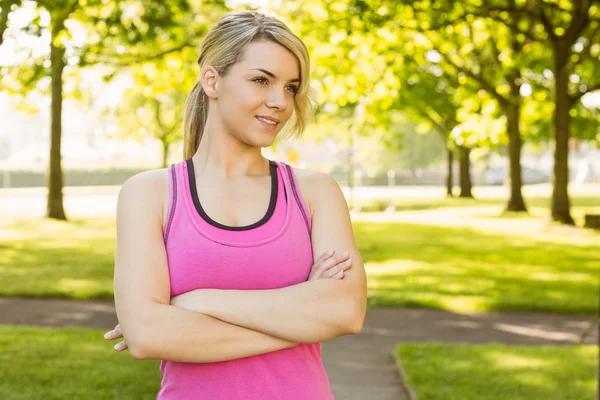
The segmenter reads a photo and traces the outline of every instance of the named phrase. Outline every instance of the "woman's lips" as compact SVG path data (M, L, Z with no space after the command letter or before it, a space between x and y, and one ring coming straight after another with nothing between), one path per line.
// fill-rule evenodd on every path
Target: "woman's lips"
M256 120L261 124L263 128L267 130L272 131L276 129L278 125L278 123L272 124L267 123L256 117Z

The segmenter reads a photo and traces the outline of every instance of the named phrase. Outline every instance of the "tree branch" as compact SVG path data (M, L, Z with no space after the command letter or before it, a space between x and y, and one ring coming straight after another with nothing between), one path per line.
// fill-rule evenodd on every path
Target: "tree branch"
M498 44L496 40L495 39L495 35L490 35L489 38L491 45L491 50L495 61L499 61L500 59L500 52L498 48Z
M596 40L596 36L599 36L598 39L600 39L600 22L599 21L596 27L590 34L587 38L587 43L579 53L573 53L578 55L578 60L569 64L569 69L573 69L591 56L591 50L592 44L596 43L600 40Z
M8 26L8 21L12 6L16 4L18 8L21 4L22 0L0 0L0 9L1 7L0 16L0 47L3 43L4 34Z
M443 124L444 123L437 120L427 111L427 110L415 103L414 103L410 106L414 107L417 112L425 119L433 123L440 133L444 135L447 138L449 131Z
M78 0L74 0L67 12L66 14L66 18L70 17L68 16L75 12L80 5L80 1Z
M569 47L572 45L579 36L583 30L590 22L588 15L589 8L591 7L591 0L580 0L575 2L574 3L574 7L571 22L564 36L565 41Z
M481 88L489 93L503 106L508 105L508 100L501 95L496 91L495 86L483 78L480 74L476 74L471 70L458 65L454 62L451 59L448 55L438 50L438 52L446 62L454 67L458 71L462 72L476 81L480 84Z
M162 58L166 55L180 51L188 47L195 47L197 44L191 40L189 40L176 46L153 54L134 55L126 56L126 59L123 55L115 54L106 54L107 58L99 57L93 60L84 60L84 65L94 65L102 63L108 64L113 66L122 67L154 60ZM89 48L82 53L82 58L86 55Z
M162 122L160 114L161 112L161 104L159 100L155 98L151 100L154 104L154 108L155 120L161 132L165 132L165 129Z
M519 17L525 14L531 17L537 18L537 15L530 10L526 8L515 8L514 6L508 7L504 7L496 5L487 4L483 7L489 11L503 13L501 12L505 12L514 17Z
M539 21L539 14L533 10L528 2L523 6L525 7L517 8L513 2L510 7L505 7L485 2L483 7L479 7L469 11L470 14L492 19L503 24L517 32L522 34L531 40L538 41L542 39L533 35L533 23L529 23L529 30L522 30L517 21L525 15L529 17L531 21ZM502 18L501 13L507 13L512 19ZM473 10L485 10L489 12L478 13Z
M538 8L537 10L539 22L543 25L548 35L548 37L552 45L554 46L557 44L558 38L554 32L554 28L545 12L544 7L545 2L541 4L537 2Z
M597 83L590 86L587 86L587 90L583 92L580 91L570 96L570 105L572 106L576 104L583 96L589 93L600 90L600 82Z
M543 77L543 75L535 73L530 70L525 70L523 76L524 81L534 88L540 90L547 91L551 91L551 86L548 85L549 81Z

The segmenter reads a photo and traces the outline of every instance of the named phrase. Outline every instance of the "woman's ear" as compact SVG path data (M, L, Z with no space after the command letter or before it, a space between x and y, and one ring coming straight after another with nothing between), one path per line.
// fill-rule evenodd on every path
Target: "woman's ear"
M219 74L215 68L211 65L207 65L203 67L200 73L200 79L204 93L210 98L214 99L218 99Z

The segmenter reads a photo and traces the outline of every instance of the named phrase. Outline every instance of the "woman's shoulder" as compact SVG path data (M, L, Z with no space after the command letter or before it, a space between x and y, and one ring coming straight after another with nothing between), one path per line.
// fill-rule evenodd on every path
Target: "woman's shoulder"
M159 169L153 169L140 172L132 176L126 180L122 187L133 187L146 193L151 192L162 191L168 186L169 182L168 168L161 168Z
M168 211L170 195L169 170L168 168L159 168L140 172L128 178L122 186L119 195L126 192L128 196L133 196L138 197L146 203L153 203L153 206L149 208L159 214L164 230L164 225Z
M312 218L318 206L318 202L323 193L327 193L331 189L333 185L339 186L335 180L328 174L318 171L294 167L292 166L301 192L309 209L309 212Z

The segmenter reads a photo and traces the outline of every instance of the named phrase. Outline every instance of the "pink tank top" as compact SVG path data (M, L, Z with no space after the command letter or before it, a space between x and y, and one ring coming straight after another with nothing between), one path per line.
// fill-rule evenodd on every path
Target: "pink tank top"
M211 219L204 211L198 199L192 160L187 159L169 167L171 193L167 224L164 233L172 297L192 290L205 288L245 290L276 289L307 281L313 263L310 216L297 184L293 169L285 163L270 160L271 194L268 210L262 219L251 225L240 227L225 226ZM321 356L321 343L301 344L290 348L228 361L209 363L186 363L163 360L160 367L163 377L157 399L164 400L271 400L325 400L334 399Z

